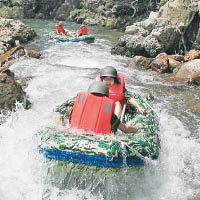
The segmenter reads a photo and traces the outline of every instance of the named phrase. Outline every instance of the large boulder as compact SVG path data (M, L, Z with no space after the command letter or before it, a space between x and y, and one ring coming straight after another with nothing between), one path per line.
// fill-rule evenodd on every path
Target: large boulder
M177 0L172 1L168 1L163 7L161 7L158 13L152 12L146 20L139 22L137 22L130 26L127 26L125 31L126 35L122 36L125 43L122 48L120 44L121 37L116 46L112 48L111 53L124 55L132 57L136 55L146 55L149 57L154 57L158 54L164 52L168 54L173 54L179 52L185 52L195 47L200 47L200 29L199 25L200 21L198 2L194 0L193 1ZM135 40L140 37L143 37L141 46L139 52L137 46L134 45L136 41ZM131 51L128 50L131 45L132 47ZM127 55L127 50L129 52Z
M196 78L196 73L200 73L200 59L195 59L187 62L186 62L183 64L182 65L177 73L176 72L175 78L183 79L186 78L192 79L194 75Z
M134 57L130 60L130 61L128 65L128 68L134 69L147 70L150 68L151 61L146 57L142 56L136 56Z
M24 103L23 104L27 109L30 105L30 103L26 98L25 94L23 91L21 86L15 81L12 72L11 74L9 70L7 70L6 73L0 73L0 110L13 110L16 106L16 102Z
M168 1L164 6L160 8L159 13L159 17L163 18L166 21L171 25L173 25L180 29L182 30L180 31L186 31L187 27L190 25L198 11L198 1L194 0L190 1L182 0L175 0L173 1Z
M0 54L2 54L4 53L11 48L15 46L15 41L19 41L21 43L25 43L32 39L36 36L36 32L34 30L27 26L23 23L21 21L17 20L10 19L0 18L0 36L1 34L0 41Z
M18 45L20 46L14 47L8 51L0 57L0 111L5 110L12 110L15 108L16 102L20 102L23 103L24 108L28 109L30 107L30 103L27 99L27 97L21 86L16 80L14 73L14 72L10 71L9 68L11 65L18 61L17 57L18 58L26 55L30 57L39 58L41 56L39 52L35 50L28 50L23 48L25 47ZM25 81L24 81L23 86L26 86ZM23 77L24 80L27 78L28 77ZM18 81L22 82L18 79Z

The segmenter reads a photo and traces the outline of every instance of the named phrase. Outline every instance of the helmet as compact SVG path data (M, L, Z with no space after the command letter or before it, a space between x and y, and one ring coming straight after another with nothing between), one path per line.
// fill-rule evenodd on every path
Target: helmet
M94 82L89 86L88 91L93 94L100 94L104 96L109 96L109 91L108 87L102 82L96 81Z
M59 25L63 26L65 24L61 21L60 20Z
M101 72L101 76L103 77L107 76L115 78L117 78L117 71L114 67L110 66L107 66L103 68Z

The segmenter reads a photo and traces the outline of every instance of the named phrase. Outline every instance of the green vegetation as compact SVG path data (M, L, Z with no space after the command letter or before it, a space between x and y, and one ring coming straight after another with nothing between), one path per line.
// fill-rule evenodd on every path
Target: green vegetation
M97 13L101 13L99 14L103 13L103 12L105 8L105 6L101 5L97 8Z
M16 19L19 18L23 18L23 10L20 8L16 6L9 8L11 7L9 7L4 6L0 8L0 16L6 18L12 18Z
M76 16L80 15L80 14L82 11L82 9L74 9L76 10L72 10L70 13L70 17L73 18L77 17Z
M111 28L115 28L117 23L117 19L115 18L108 18L106 26Z
M159 10L161 6L162 7L167 1L168 3L168 0L160 0L160 1L157 6L157 7Z

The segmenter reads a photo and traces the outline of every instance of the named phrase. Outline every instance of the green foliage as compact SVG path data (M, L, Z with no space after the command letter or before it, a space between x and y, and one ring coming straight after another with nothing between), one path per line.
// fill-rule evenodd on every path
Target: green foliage
M106 8L102 5L98 7L96 11L98 12L96 13L100 13L100 14L104 12L102 11Z
M106 25L106 26L111 28L115 28L117 23L117 19L115 18L108 18Z
M78 14L79 16L82 11L82 9L74 9L76 10L72 10L70 13L71 18L72 17L76 17Z
M160 1L157 6L157 7L159 10L161 6L162 7L167 1L168 3L168 0L160 0Z
M23 10L20 8L16 6L12 7L10 7L4 6L0 8L0 16L6 18L11 18L15 19L19 18L23 18Z

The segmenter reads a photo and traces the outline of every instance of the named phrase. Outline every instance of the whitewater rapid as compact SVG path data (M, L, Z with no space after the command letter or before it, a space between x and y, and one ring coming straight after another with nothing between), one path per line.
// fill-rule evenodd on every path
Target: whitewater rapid
M31 109L25 110L18 102L16 112L11 112L6 118L5 122L0 127L0 200L64 200L68 199L73 200L106 200L110 199L123 200L193 200L198 200L200 193L200 144L199 140L200 132L200 119L198 114L182 114L182 108L174 106L181 100L170 91L174 90L161 82L161 77L144 71L132 70L126 68L129 58L109 54L112 45L111 41L107 38L98 35L94 44L79 43L61 43L50 40L44 34L36 40L46 39L41 48L42 57L39 60L25 57L11 67L17 76L31 77L25 89L29 99L32 103ZM61 173L56 179L48 175L48 170L46 160L38 152L38 146L40 139L37 135L38 130L44 127L55 125L55 118L53 114L53 110L67 99L75 96L77 92L87 90L88 86L93 80L95 75L100 72L100 68L111 65L117 68L119 72L125 76L127 89L146 95L152 92L155 96L155 100L152 106L160 119L160 131L161 149L158 162L152 166L145 166L141 168L131 169L124 169L122 175L109 180L84 177L67 177ZM190 126L188 126L189 120L191 121ZM113 35L111 32L106 35ZM39 20L38 24L43 23Z

